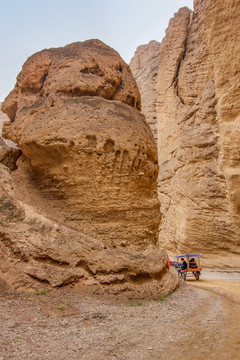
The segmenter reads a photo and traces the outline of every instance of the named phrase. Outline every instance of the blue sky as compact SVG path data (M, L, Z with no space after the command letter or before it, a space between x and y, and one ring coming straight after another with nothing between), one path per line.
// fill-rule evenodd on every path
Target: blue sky
M151 40L161 41L164 36L169 20L180 7L187 6L193 9L193 0L36 0L0 0L0 42L1 46L0 61L0 102L4 99L13 88L16 81L16 77L20 71L23 64L30 55L45 48L58 47L77 41L84 41L89 39L98 38L116 50L128 64L138 45L146 44Z

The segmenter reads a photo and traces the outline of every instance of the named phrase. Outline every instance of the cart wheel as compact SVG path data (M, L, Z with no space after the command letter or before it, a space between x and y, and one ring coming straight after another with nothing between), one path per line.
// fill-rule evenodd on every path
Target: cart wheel
M198 280L199 280L200 276L200 273L198 272L194 272L195 279Z

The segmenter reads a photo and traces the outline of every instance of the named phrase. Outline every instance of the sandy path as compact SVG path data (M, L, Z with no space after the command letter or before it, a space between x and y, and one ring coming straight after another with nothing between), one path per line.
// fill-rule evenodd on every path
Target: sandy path
M240 270L232 271L226 271L228 270L220 271L206 270L202 272L201 281L191 281L191 285L201 288L209 290L216 293L221 294L234 301L240 303Z
M49 292L44 295L14 295L0 288L0 343L0 360L54 360L149 360L171 360L175 359L208 360L227 359L240 360L240 303L237 298L240 284L239 280L225 280L209 278L205 273L200 281L189 281L171 296L157 301L135 302L122 301L117 303L114 299L93 298L65 289ZM231 286L234 281L236 292Z
M223 300L223 313L219 315L221 315L224 320L224 328L225 330L223 335L225 340L225 347L222 354L221 359L225 357L231 359L237 360L240 359L240 289L240 270L232 271L226 271L228 270L220 271L206 270L202 272L201 281L189 281L189 284L194 287L200 289L204 289L213 294L220 295Z

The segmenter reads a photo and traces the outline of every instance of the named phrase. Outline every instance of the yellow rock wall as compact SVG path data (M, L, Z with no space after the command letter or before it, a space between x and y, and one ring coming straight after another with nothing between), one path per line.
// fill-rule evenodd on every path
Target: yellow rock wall
M240 30L239 21L240 3L236 1L205 0L195 1L193 14L188 8L180 9L170 22L160 49L157 88L158 149L159 157L159 188L162 218L159 235L159 243L170 251L177 252L200 251L206 254L217 254L223 257L227 254L240 254L239 214L240 210L240 147L239 143L240 127L240 77L239 64Z

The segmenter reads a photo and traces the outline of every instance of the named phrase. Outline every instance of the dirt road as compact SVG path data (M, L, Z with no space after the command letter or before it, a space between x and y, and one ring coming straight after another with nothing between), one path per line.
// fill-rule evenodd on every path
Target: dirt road
M227 360L240 360L240 276L229 273L230 279L226 279L226 274L221 273L205 272L199 281L188 281L184 284L173 294L166 298L161 298L157 301L116 301L112 299L95 298L77 293L73 290L61 289L45 293L40 287L38 293L16 295L8 292L4 287L0 287L0 360L54 360L167 360L192 358L191 360Z
M202 272L201 281L194 281L190 284L196 286L199 288L203 288L212 292L226 296L230 301L240 302L240 270L232 271L224 270L220 271L208 270L203 270Z

